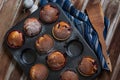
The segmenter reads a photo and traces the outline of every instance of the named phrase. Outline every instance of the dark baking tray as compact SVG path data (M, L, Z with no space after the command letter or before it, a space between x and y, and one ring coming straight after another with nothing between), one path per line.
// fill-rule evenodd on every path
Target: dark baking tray
M52 49L53 51L56 50L63 52L66 57L67 61L65 67L60 70L56 71L51 70L48 66L49 71L49 75L47 79L48 80L59 80L60 75L63 71L68 69L71 70L75 71L79 75L79 79L82 80L92 80L94 79L100 74L101 70L101 66L97 57L93 51L86 42L78 31L73 24L68 18L63 11L60 6L54 3L47 3L53 5L57 7L58 7L59 11L60 11L59 18L57 21L51 24L46 24L40 21L42 24L42 31L37 35L33 37L30 37L26 35L23 29L24 22L27 18L34 17L40 20L39 16L40 10L41 9L39 6L39 9L29 16L16 25L11 28L6 34L5 36L5 40L4 42L5 46L9 51L13 57L18 63L23 70L26 75L29 76L29 71L31 67L32 66L37 63L41 63L46 65L47 67L46 58L48 53L44 55L39 55L35 47L35 42L38 38L38 37L43 35L44 34L48 34L52 36L53 38L52 32L52 27L60 21L64 21L69 23L72 27L72 31L73 30L71 35L70 38L64 41L59 41L54 38L55 44L53 49ZM77 68L80 61L84 56L88 56L93 58L97 61L98 67L98 71L94 75L87 77L83 76L78 72ZM24 36L24 45L21 47L16 49L10 48L7 44L7 37L10 32L14 30L17 30L22 32ZM71 53L71 52L75 54L73 56Z

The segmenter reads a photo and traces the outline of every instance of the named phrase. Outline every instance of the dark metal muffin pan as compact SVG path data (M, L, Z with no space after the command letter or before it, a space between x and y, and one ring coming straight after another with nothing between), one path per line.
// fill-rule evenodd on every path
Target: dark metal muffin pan
M48 67L49 71L49 75L47 79L48 80L60 80L60 75L63 71L68 70L72 70L76 72L79 76L79 80L93 80L100 74L101 70L101 66L97 57L93 51L86 42L78 31L70 20L66 17L65 13L64 13L59 5L58 5L54 3L50 3L48 4L53 5L57 7L59 11L60 11L58 20L55 22L50 24L46 24L42 22L41 21L39 16L40 10L42 8L40 8L32 14L26 18L16 25L11 28L6 34L5 36L5 40L4 42L5 46L9 51L13 57L18 63L21 67L26 75L29 76L29 71L31 67L35 64L39 63L44 64ZM54 46L50 52L53 51L60 51L66 55L66 61L67 59L65 66L61 70L55 71L50 69L47 64L46 59L48 58L46 58L49 53L49 52L45 54L41 55L39 55L39 53L35 47L35 43L39 36L45 35L43 34L48 34L52 37L53 37L54 42ZM81 59L86 56L87 56L91 57L97 61L98 69L98 70L94 75L87 77L81 75L78 71L78 65ZM72 28L72 33L69 39L62 41L60 41L54 38L52 34L52 30L53 26L59 22L60 21L64 21L70 24ZM34 17L38 19L41 23L42 24L42 28L41 32L37 35L32 37L27 36L24 31L23 26L24 26L24 22L27 18L31 18L29 17ZM7 43L7 37L10 32L16 30L17 30L22 32L24 37L24 45L22 47L18 48L10 48Z

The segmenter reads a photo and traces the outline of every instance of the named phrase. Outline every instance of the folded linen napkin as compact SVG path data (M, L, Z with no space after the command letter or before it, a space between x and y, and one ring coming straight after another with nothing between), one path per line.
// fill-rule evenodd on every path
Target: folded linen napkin
M98 39L98 37L97 33L93 28L91 23L90 22L88 17L86 13L83 13L79 11L81 10L77 10L70 1L71 0L40 0L40 5L38 6L41 6L49 2L53 2L56 3L61 6L64 11L68 17L74 24L75 26L86 41L89 45L94 51L96 54L98 58L101 63L102 67L102 69L109 70L109 69L103 56L100 43ZM107 33L109 26L110 23L108 19L105 17L104 20L105 27L104 30L103 35L104 33L104 38L106 38Z

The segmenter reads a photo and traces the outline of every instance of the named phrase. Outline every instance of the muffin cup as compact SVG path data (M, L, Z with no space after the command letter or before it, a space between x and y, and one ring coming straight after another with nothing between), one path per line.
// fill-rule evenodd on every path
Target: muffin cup
M54 47L54 41L53 38L49 34L45 34L39 37L38 39L37 39L35 44L36 45L36 48L38 52L41 54L44 54L44 53L49 53L53 48ZM39 40L41 40L42 41L42 43L41 42L39 43ZM46 40L46 42L44 42L44 40ZM40 48L40 46L44 46ZM44 39L43 42L42 39ZM52 42L49 42L51 40ZM48 40L46 40L47 38ZM47 44L47 43L49 43ZM51 43L51 45L50 44ZM42 44L40 45L40 44ZM46 36L46 37L45 36ZM38 45L39 45L39 46ZM49 46L49 47L48 47Z
M24 33L25 32L27 36L32 37L36 36L37 35L41 32L42 26L38 19L34 17L33 17L26 19L24 22L24 27L23 25L24 29Z
M74 75L74 80L79 80L79 76L78 73L73 70L69 69L64 70L63 72L61 72L60 76L60 80L62 80L63 77L63 79L64 80L64 77L66 80L66 78L70 79L73 78ZM72 75L66 76L65 77L65 72L69 71L73 73L68 73L70 74L74 74L71 76ZM67 74L66 73L66 75L67 75Z
M90 56L84 56L81 60L78 65L79 66L80 62L81 64L82 59L87 58L93 59L95 62L92 64L95 65L97 69L99 68L97 67L98 65L95 59ZM95 74L98 70L96 70L95 73L91 74L87 74L82 72L82 71L79 70L79 68L78 66L78 71L81 75L86 76L91 76Z
M10 31L7 36L7 45L11 48L15 48L16 49L22 47L24 43L24 37L22 32L18 30L12 30L14 31ZM12 32L16 32L15 31L19 32L22 36L21 35L22 39L21 44L18 44L18 46L15 46L13 40L12 43L14 44L10 44L8 40L8 37L10 37L10 35ZM16 41L15 43L17 43Z
M46 80L49 74L48 68L43 64L36 64L32 66L30 70L30 76L32 80Z
M70 37L72 33L72 28L70 24L68 22L64 21L60 21L55 25L54 26L52 30L53 37L57 40L63 41L69 39L69 37ZM60 38L59 36L55 36L58 35L60 34L60 32L56 34L55 33L55 29L57 26L57 24L59 28L59 23L63 22L65 23L66 26L66 24L70 26L69 30L71 33L66 36L65 38ZM61 32L62 34L62 29ZM65 29L66 29L66 28L65 27ZM58 30L59 30L59 29L58 28ZM63 36L64 36L64 35L63 34Z
M56 51L53 51L48 54L48 56L47 56L46 61L47 61L47 64L51 70L61 70L65 65L66 64L66 58L65 55L62 52L56 50ZM60 56L58 56L64 58L65 60L62 65L59 66L58 67L56 67L54 65L57 65L58 63L56 62L56 64L50 64L48 59L49 59L49 57L51 57L50 59L52 58L52 60L49 61L55 61L56 59L54 59L55 58L55 52L58 52L61 53L59 54ZM54 58L51 57L52 55ZM58 53L56 53L57 55ZM61 54L61 55L60 54ZM54 55L54 56L53 55ZM62 56L63 56L63 57ZM62 60L62 59L61 60ZM54 62L53 63L54 63Z
M49 3L50 4L44 5L42 6L40 12L40 19L43 23L48 24L50 24L56 22L58 20L60 12L57 6ZM50 13L50 10L54 10L52 11ZM56 13L55 15L55 11L57 11ZM46 8L45 10L43 9ZM48 9L48 10L47 11L47 9ZM46 12L45 13L45 11L46 11ZM54 14L54 15L53 16L53 14Z
M28 48L28 49L23 50L21 56L21 61L26 64L31 64L35 62L36 61L36 57L35 52L34 50Z
M67 55L71 57L76 57L81 55L83 50L83 46L81 42L77 40L73 40L69 42L68 42L65 48L66 50Z

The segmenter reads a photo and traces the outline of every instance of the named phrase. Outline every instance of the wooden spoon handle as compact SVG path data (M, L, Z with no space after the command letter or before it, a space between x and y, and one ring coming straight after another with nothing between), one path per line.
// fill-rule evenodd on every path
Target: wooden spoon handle
M107 50L106 52L107 48L106 46L105 43L106 45L103 35L102 31L100 34L99 32L98 38L99 36L99 41L100 41L103 54L104 57L106 61L108 67L110 71L111 73L112 71L112 67L110 59L108 55L107 54Z
M105 41L103 36L104 24L104 16L101 5L100 6L100 2L94 3L93 4L90 0L86 8L87 13L91 23L92 23L93 27L96 31L98 34L99 39L102 49L103 55L107 63L107 65L110 70L111 72L112 70L112 68L110 59L108 55L107 54L107 50Z

